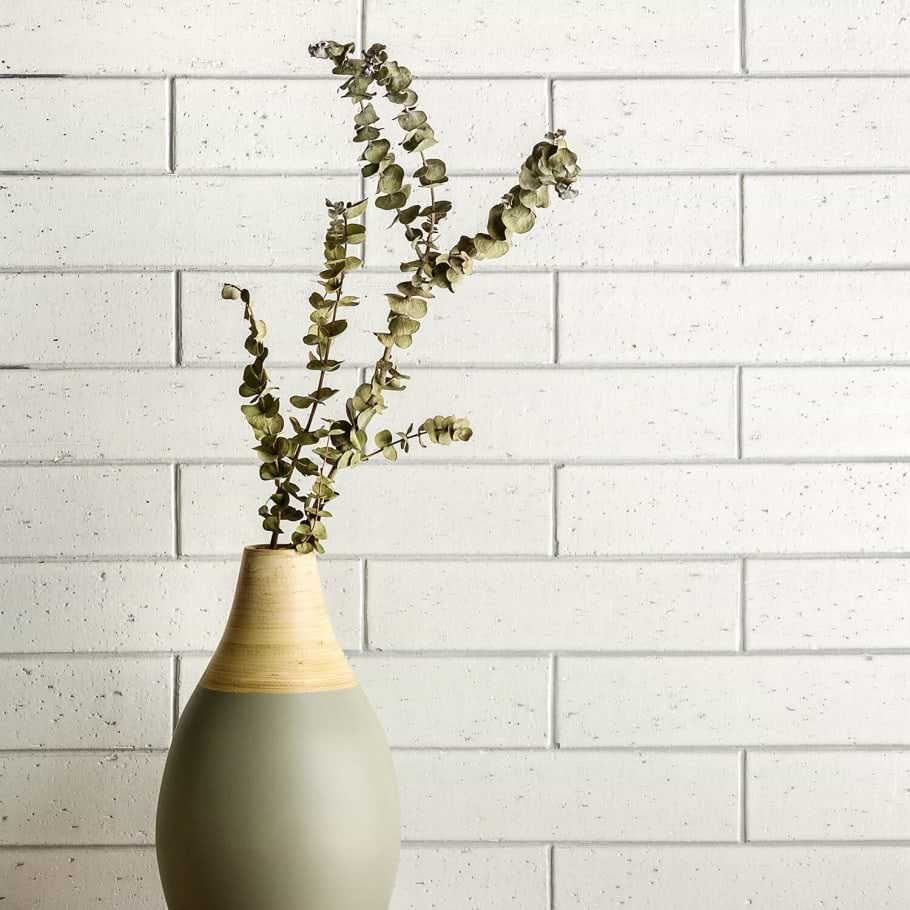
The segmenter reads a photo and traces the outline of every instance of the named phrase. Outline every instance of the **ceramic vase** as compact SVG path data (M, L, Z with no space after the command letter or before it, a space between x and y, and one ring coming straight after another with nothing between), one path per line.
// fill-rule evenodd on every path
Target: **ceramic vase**
M156 839L159 870L168 910L388 910L397 869L400 839L398 793L390 752L382 729L334 635L322 593L316 557L286 549L245 548L232 608L221 642L181 716L169 752L159 798Z

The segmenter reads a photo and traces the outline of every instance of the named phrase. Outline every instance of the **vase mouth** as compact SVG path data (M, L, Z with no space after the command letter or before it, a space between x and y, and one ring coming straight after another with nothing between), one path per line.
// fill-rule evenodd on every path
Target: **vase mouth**
M253 554L258 557L263 556L268 556L272 558L282 557L286 558L315 559L315 553L304 554L300 553L290 544L282 545L274 549L270 548L269 544L244 545L243 552Z

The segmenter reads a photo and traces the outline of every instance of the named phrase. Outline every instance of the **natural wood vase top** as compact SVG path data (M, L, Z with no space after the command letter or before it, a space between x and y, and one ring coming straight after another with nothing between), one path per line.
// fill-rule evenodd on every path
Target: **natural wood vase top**
M272 550L265 547L249 546L244 550L232 608L221 640L199 685L210 690L240 693L288 693L313 692L352 688L357 685L352 669L338 643L325 605L316 557L312 554L302 555L288 548Z

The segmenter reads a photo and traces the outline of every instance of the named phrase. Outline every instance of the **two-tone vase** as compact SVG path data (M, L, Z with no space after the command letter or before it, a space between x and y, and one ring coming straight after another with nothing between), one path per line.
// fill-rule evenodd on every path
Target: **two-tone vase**
M388 910L397 869L400 839L398 791L390 753L382 728L335 637L323 596L316 557L285 548L247 547L244 551L232 609L219 646L179 720L166 764L158 805L156 842L160 875L169 910Z

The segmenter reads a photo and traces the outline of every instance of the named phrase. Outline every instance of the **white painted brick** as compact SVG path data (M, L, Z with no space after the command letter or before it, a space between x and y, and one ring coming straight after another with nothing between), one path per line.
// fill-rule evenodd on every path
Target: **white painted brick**
M48 466L23 469L10 467L0 470L0 498L4 502L0 514L0 556L100 556L159 555L171 552L172 538L171 474L169 468L147 466L97 467Z
M377 712L390 743L393 747L468 748L501 747L525 748L546 746L548 734L549 659L545 657L402 656L354 655L351 660L356 676ZM208 657L193 657L180 660L180 705L184 707L208 664Z
M548 862L545 849L540 847L409 847L405 845L402 853L391 910L498 910L505 907L526 910L546 910L548 903L546 879Z
M910 44L910 21L902 4L861 0L844 3L839 0L763 0L748 5L746 18L747 32L747 64L750 72L863 72L906 71Z
M742 443L744 457L839 457L902 456L910 445L910 369L898 367L825 367L816 369L795 368L745 369L742 376Z
M711 80L649 80L557 81L554 93L554 120L582 152L587 168L623 170L704 170L892 168L904 166L910 157L910 139L900 125L903 111L910 103L910 79L811 79Z
M179 170L208 169L271 170L295 171L327 169L356 171L360 148L352 143L354 107L338 93L339 80L177 80L177 165ZM445 160L450 170L513 170L517 156L542 138L547 129L547 96L545 80L431 80L414 83L419 94L418 107L426 110L437 136L445 143ZM400 128L392 119L396 110L385 104L377 104L381 127L397 146Z
M734 376L731 370L640 370L597 372L586 370L552 369L518 371L514 370L415 371L408 389L408 408L422 416L440 412L469 416L475 434L470 443L454 453L461 458L551 459L560 461L625 458L715 458L735 456Z
M232 177L113 176L45 177L5 177L0 192L0 257L8 267L77 267L81 266L171 268L182 266L243 268L253 266L293 267L317 264L321 261L325 222L324 196L352 199L358 195L356 177Z
M33 753L0 753L0 845L57 845L74 844L136 845L152 843L154 838L154 820L157 795L165 760L164 753L131 752L107 754Z
M0 273L0 322L16 326L16 343L0 351L0 365L110 364L168 364L172 358L173 294L171 276L163 273L129 274L74 274Z
M910 360L910 313L903 302L910 294L910 274L898 271L871 272L590 274L568 273L559 276L559 353L561 362L590 364L639 363L762 363Z
M864 559L847 560L825 559L821 560L750 560L746 568L746 640L748 649L910 648L910 617L906 609L906 592L910 586L910 561L899 559Z
M637 176L633 177L581 177L578 198L565 202L554 195L550 208L540 211L535 226L529 234L514 236L514 246L506 256L487 264L486 268L552 267L557 268L589 268L621 266L735 265L737 258L737 190L735 177L682 176L670 177ZM488 211L515 182L516 178L453 178L445 186L442 195L453 202L453 211L442 224L443 247L455 242L458 236L486 230ZM391 230L370 244L370 265L395 266L414 255L401 230ZM379 230L389 220L372 209L367 216L368 230ZM530 149L515 149L515 171L518 167Z
M790 752L749 753L747 764L747 804L748 836L750 840L906 840L910 835L910 794L906 785L910 770L910 753L899 751L843 751L810 753Z
M39 7L19 6L9 18L1 66L8 73L133 74L327 74L326 61L312 60L306 52L306 43L321 39L349 40L356 33L357 7L353 0L322 0L302 5L294 0L278 0L253 8L227 0L206 0L177 16L167 7L118 1L100 3L95 0L48 0Z
M910 201L910 175L904 174L859 175L779 176L746 176L744 186L744 248L746 264L815 265L858 265L907 263L910 259L910 232L908 228Z
M187 651L212 651L217 645L231 604L239 562L232 560L221 562L184 562L0 563L0 652ZM344 648L360 647L359 571L356 562L322 561L320 570L336 633Z
M502 459L693 458L734 457L734 378L732 370L614 371L604 374L555 368L526 370L412 371L407 397L407 419L390 417L391 428L398 429L438 413L468 416L476 433L470 444L445 452L458 460ZM213 371L192 369L44 371L19 370L0 372L0 461L109 459L124 457L155 459L230 459L248 453L256 442L242 416L236 391L241 375L240 367ZM316 385L311 370L272 371L272 380L281 390L303 394ZM349 394L360 381L351 370L333 374L331 384ZM431 460L439 451L415 448L414 457ZM118 402L117 408L98 408L99 401ZM20 420L21 414L42 416L40 421ZM211 404L200 412L194 404L202 400Z
M171 732L171 660L165 657L109 659L42 657L28 658L13 657L0 660L0 688L5 694L5 703L0 709L0 749L167 747Z
M547 466L396 465L367 465L339 476L336 488L341 495L332 505L333 516L327 548L332 555L397 554L546 554L550 544L549 510L550 470ZM230 466L186 466L182 472L182 511L183 545L186 555L230 555L238 553L244 545L264 539L256 508L269 494L254 465Z
M164 80L69 80L32 78L4 80L0 85L0 170L57 170L74 171L96 169L166 169L168 161L167 86Z
M563 746L684 746L813 745L910 743L910 722L904 722L906 693L910 687L910 658L903 656L741 656L612 658L562 657L558 664L558 742Z
M476 0L441 6L430 18L416 0L371 0L367 19L368 41L389 42L392 35L413 34L418 21L418 37L409 48L392 54L417 72L468 73L569 73L658 72L675 73L732 71L737 67L734 8L717 0L683 7L671 0L656 0L645 7L612 0L595 4L574 0L555 8L545 0L527 0L519 6L508 4L492 6Z
M0 853L0 900L8 900L11 908L29 908L33 910L97 910L101 905L109 910L166 910L158 877L154 850L149 848L129 849L11 850Z
M546 274L487 273L475 275L458 287L456 297L439 291L412 347L397 353L399 364L540 364L550 361L553 331L550 280ZM235 307L226 306L220 297L223 274L188 272L181 275L183 360L187 363L245 363L244 341L248 332ZM315 287L313 276L297 273L259 273L232 277L232 281L251 290L257 315L269 324L270 363L300 363L305 354L301 339L309 313L306 300ZM373 332L384 314L380 303L402 278L401 273L360 273L351 277L349 288L364 300L360 309L351 311L348 330L338 342L338 353L350 364L374 364L381 351Z
M177 79L175 88L176 126L176 167L178 171L209 170L273 171L348 170L355 174L360 147L352 144L354 106L339 94L340 79L330 78L311 80L280 80Z
M0 428L0 460L110 460L124 457L159 460L208 458L221 459L248 456L257 442L239 408L245 401L236 395L242 374L240 368L211 371L179 369L138 371L110 370L48 371L8 371L0 373L0 414L7 429ZM304 393L316 387L313 372L303 369L270 374L276 386ZM334 375L340 385L351 391L357 386L357 374L352 370ZM16 414L41 415L41 420L22 421L12 416L14 403ZM99 402L115 402L117 407L99 407ZM208 405L200 410L198 403L203 401Z
M894 846L847 847L838 845L812 846L701 847L669 846L651 847L557 847L554 876L557 910L588 910L595 907L630 907L640 910L729 910L735 907L759 907L763 910L816 910L820 908L875 908L879 910L898 910L904 906L910 882L910 849Z
M529 841L622 840L713 841L736 840L737 755L702 753L563 752L545 751L511 752L403 752L395 755L402 798L403 839L407 840L510 840Z
M867 553L899 551L910 547L910 530L905 519L910 505L910 478L905 464L870 463L862 464L659 466L566 467L558 476L558 520L560 552L567 554L776 554Z
M380 649L625 650L734 650L737 645L738 564L734 562L571 562L563 559L538 562L461 563L453 561L370 561L367 567L369 647Z

